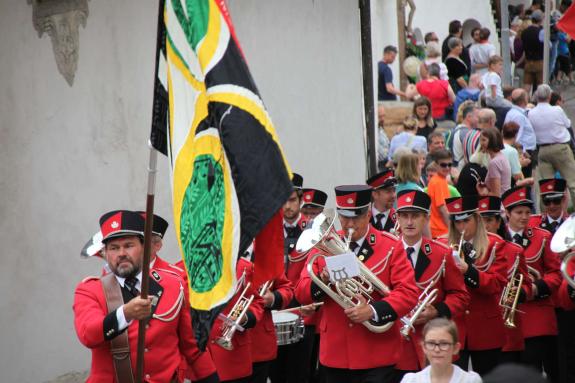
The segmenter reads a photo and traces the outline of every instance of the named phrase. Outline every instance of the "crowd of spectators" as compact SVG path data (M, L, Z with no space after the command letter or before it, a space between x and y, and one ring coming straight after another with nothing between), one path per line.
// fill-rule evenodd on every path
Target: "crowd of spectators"
M390 64L396 59L397 49L392 46L386 47L379 69L378 92L380 101L396 100L400 96L413 101L413 112L404 122L402 128L389 138L384 132L385 103L380 104L378 111L380 125L379 158L380 167L396 167L401 188L426 190L433 201L441 201L457 193L500 196L512 186L532 185L535 178L565 178L573 201L575 197L575 168L573 131L570 121L561 106L561 95L545 83L558 84L573 80L571 65L574 43L566 34L553 28L549 37L552 48L550 69L551 77L543 82L543 11L536 0L530 9L516 8L510 26L510 42L513 85L503 86L503 60L492 42L498 35L484 26L471 30L472 43L465 47L462 38L462 24L457 19L449 23L448 35L441 44L435 32L425 34L425 56L418 69L416 78L404 91L393 86L393 78ZM446 230L447 212L432 203L431 214L431 230L437 232ZM563 1L562 7L552 13L552 26L569 4Z

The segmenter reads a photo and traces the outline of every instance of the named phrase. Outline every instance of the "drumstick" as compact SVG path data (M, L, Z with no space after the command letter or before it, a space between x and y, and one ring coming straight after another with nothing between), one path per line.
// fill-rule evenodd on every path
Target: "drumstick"
M280 313L296 311L301 311L302 309L309 308L313 308L318 307L324 304L324 302L318 302L307 305L300 306L298 307L290 308L278 311L275 312Z

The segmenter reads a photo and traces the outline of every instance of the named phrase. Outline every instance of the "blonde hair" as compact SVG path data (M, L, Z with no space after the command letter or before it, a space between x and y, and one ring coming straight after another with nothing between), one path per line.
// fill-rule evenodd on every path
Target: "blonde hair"
M461 124L463 121L463 110L467 107L472 105L476 105L477 104L473 101L471 100L467 100L465 101L459 105L457 113L457 119L456 117L457 123L457 124Z
M409 116L405 118L402 124L403 124L404 131L407 130L411 131L416 130L417 130L417 126L418 122L417 119L412 116Z
M470 217L475 220L476 226L476 230L475 234L473 238L473 247L476 253L476 259L479 261L483 260L486 255L489 244L488 234L482 219L478 213L474 212ZM448 244L459 244L461 237L460 232L456 229L455 224L456 220L450 220L449 226L448 239Z
M419 183L419 176L420 172L419 167L419 156L414 153L406 153L399 157L398 164L395 170L395 176L399 183L405 183L410 181L415 183Z
M441 55L442 51L441 47L439 43L434 41L429 41L431 42L428 42L425 48L425 51L426 57L430 58L434 58L442 56Z

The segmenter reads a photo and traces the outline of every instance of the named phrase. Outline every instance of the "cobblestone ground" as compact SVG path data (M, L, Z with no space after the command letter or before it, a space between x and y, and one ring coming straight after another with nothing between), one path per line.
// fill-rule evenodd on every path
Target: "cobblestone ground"
M82 383L86 380L88 375L88 371L84 371L86 372L73 372L67 373L56 378L52 380L45 381L44 383Z

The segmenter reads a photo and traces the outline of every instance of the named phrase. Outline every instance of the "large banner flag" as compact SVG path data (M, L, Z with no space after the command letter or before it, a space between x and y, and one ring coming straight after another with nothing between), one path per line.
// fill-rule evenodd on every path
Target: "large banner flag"
M234 294L236 285L236 260L259 234L275 238L282 229L280 215L281 207L292 191L291 172L280 145L273 125L251 76L235 35L224 0L166 0L163 9L163 24L159 23L153 126L151 137L154 147L168 155L171 166L174 224L178 241L189 279L189 291L195 335L201 348L205 348L210 328L217 315ZM267 252L259 246L256 260L272 256L277 259L272 274L283 271L283 246L280 240L272 252ZM266 243L265 238L257 238L256 243Z

